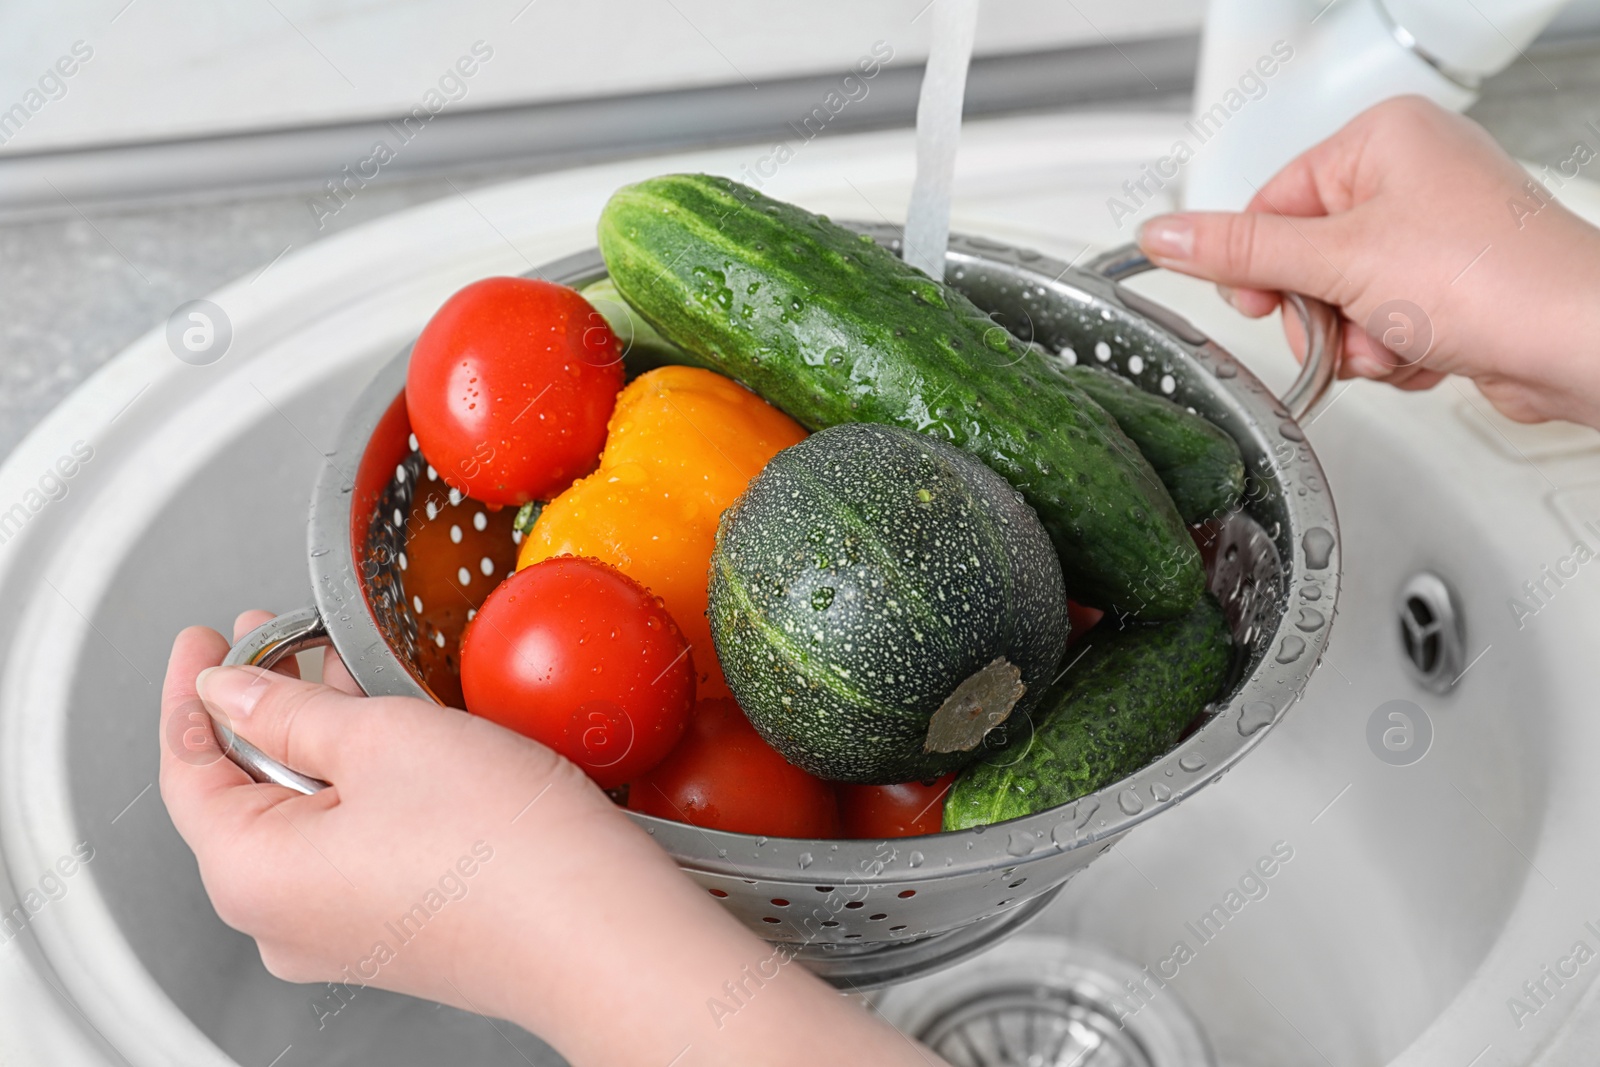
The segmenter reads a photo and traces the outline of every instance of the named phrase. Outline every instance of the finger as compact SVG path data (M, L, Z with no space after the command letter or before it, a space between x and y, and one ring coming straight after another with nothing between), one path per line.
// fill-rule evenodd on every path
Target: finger
M1281 301L1280 294L1273 291L1244 288L1234 289L1224 286L1218 286L1228 303L1248 318L1262 318L1277 310Z
M235 644L252 630L276 617L272 612L259 609L252 609L244 612L236 617L233 627L233 640ZM296 678L300 677L298 661L294 656L285 656L272 668L280 673Z
M197 680L197 689L206 702L219 708L230 718L234 731L273 758L305 774L331 781L341 776L341 754L351 736L361 730L368 720L367 701L318 684L303 681L253 667L221 667L203 673Z
M1418 365L1402 369L1405 373L1403 378L1398 376L1390 380L1390 384L1407 391L1424 391L1432 388L1446 377L1445 373Z
M323 683L346 694L359 697L365 695L359 684L355 680L335 648L328 646L323 651L322 679Z
M1425 389L1431 389L1440 382L1445 381L1445 373L1441 371L1428 370L1422 367L1416 374L1402 382L1397 382L1397 386L1409 392L1420 392Z
M163 686L161 715L160 790L177 830L193 845L213 821L210 814L225 792L251 783L245 772L229 761L218 744L209 712L198 696L195 683L197 674L220 663L229 646L220 634L206 627L191 627L181 632L174 641Z
M1352 378L1363 378L1386 381L1390 380L1397 368L1396 356L1382 345L1375 342L1367 332L1346 318L1344 325L1344 348L1339 377Z
M1265 213L1193 212L1158 216L1144 223L1137 236L1141 249L1156 264L1235 288L1299 292L1342 306L1354 288L1338 263L1344 259L1341 221L1327 218L1293 218Z

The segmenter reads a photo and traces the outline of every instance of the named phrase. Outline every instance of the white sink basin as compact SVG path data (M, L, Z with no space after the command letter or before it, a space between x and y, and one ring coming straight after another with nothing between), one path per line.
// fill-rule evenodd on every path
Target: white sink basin
M1585 1008L1600 962L1589 962L1536 1005L1521 988L1584 942L1600 952L1600 863L1592 846L1600 723L1590 711L1600 568L1585 567L1519 628L1507 601L1592 533L1580 523L1600 516L1600 433L1503 425L1470 386L1447 383L1427 396L1403 396L1366 384L1341 393L1309 429L1339 507L1346 565L1333 647L1304 700L1226 782L1143 828L1067 888L1034 929L1065 932L1156 971L1181 939L1193 952L1161 995L1183 999L1226 1064L1480 1064L1577 1062L1600 1009ZM210 367L179 363L158 329L131 348L49 417L0 469L0 511L38 487L41 474L81 439L94 456L0 548L0 859L14 891L49 890L21 937L0 942L0 1062L29 1064L249 1064L557 1062L540 1043L459 1013L368 990L318 1029L322 987L285 985L262 970L252 944L217 921L155 791L157 693L171 635L196 620L224 629L245 606L287 610L309 602L302 526L313 477L349 399L455 287L487 274L516 273L590 244L598 207L617 184L666 169L740 170L764 148L642 161L547 176L454 198L327 240L213 296L233 320L233 347ZM1171 143L1173 117L1114 115L974 123L966 136L954 226L1073 258L1087 245L1122 242L1104 199ZM809 143L765 188L840 217L901 218L913 159L909 137L898 132ZM1405 673L1394 601L1403 581L1431 569L1455 585L1465 617L1470 668L1446 696L1423 691ZM1275 325L1242 322L1196 282L1153 276L1134 285L1183 310L1277 386L1293 374ZM1419 763L1393 767L1368 748L1368 717L1396 698L1422 706L1433 725L1433 747ZM1279 841L1294 854L1203 944L1189 930ZM40 883L44 870L86 841L94 857L60 882ZM1508 997L1528 1002L1518 1027Z

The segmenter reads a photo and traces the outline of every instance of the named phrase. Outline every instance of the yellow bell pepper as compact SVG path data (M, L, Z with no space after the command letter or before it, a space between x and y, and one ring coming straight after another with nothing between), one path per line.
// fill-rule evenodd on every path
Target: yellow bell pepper
M588 556L612 564L660 597L690 645L700 699L730 696L716 656L706 613L710 559L719 518L776 453L807 436L801 425L742 386L709 370L669 365L639 376L619 394L597 471L575 483L546 505L520 549L518 569L560 554Z

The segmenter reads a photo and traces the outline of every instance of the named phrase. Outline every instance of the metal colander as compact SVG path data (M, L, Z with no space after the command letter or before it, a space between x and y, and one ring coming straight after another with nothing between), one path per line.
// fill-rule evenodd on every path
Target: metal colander
M777 839L714 831L630 813L684 869L751 929L835 983L860 989L919 974L967 956L1014 929L1046 905L1071 877L1131 829L1215 781L1262 738L1302 690L1325 649L1339 586L1338 526L1319 463L1296 422L1321 398L1334 378L1339 351L1338 318L1324 305L1290 296L1310 341L1302 375L1281 402L1227 353L1185 321L1117 283L1151 266L1130 247L1078 267L981 238L955 236L947 257L947 279L1003 325L1061 359L1095 361L1203 415L1237 439L1245 458L1250 486L1243 509L1222 521L1208 561L1211 588L1223 602L1242 654L1233 685L1178 747L1139 772L1064 807L987 828L886 841ZM315 607L280 616L245 636L226 662L267 666L301 649L332 643L367 694L411 696L459 705L454 643L470 611L514 563L510 509L495 513L449 492L416 449L402 396L409 348L381 369L351 410L314 490L307 537ZM255 778L310 792L324 785L269 758L218 723L228 755ZM600 253L590 249L534 272L547 280L580 287L605 275ZM424 592L411 560L425 553L453 553L457 590ZM899 234L887 226L856 227L898 252Z

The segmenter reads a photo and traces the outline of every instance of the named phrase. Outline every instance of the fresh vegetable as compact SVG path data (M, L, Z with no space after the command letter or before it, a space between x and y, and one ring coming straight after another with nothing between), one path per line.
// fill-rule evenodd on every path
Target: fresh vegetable
M1091 635L1081 656L1050 689L1035 717L1035 730L1017 729L1007 745L966 769L957 779L945 806L944 827L954 830L1017 818L1070 802L1131 774L1171 749L1187 726L1215 696L1228 671L1232 640L1220 606L1207 594L1184 619L1154 624L1136 624L1119 632L1103 625Z
M1185 523L1198 523L1229 512L1238 502L1244 490L1245 471L1241 451L1232 437L1209 421L1102 368L1083 364L1063 368L1064 374L1110 414L1156 471Z
M838 785L842 837L850 838L888 838L924 835L939 832L942 827L944 801L956 777L954 773L935 780L885 785Z
M1205 585L1197 554L1160 479L1110 417L1047 359L1007 333L958 292L922 274L864 237L722 177L671 174L626 187L614 194L601 215L598 240L612 278L626 302L696 361L740 380L811 430L852 421L889 424L929 433L977 455L1019 489L1036 511L1060 555L1069 590L1084 602L1152 618L1180 617L1193 605Z
M538 740L579 765L604 789L624 783L659 763L681 738L694 700L694 677L689 647L660 600L618 570L594 560L566 556L515 572L489 595L466 630L461 649L461 680L468 711Z
M1083 605L1069 599L1067 606L1069 625L1069 635L1066 647L1071 648L1082 642L1106 614L1101 610Z
M690 363L684 351L660 335L647 321L630 307L617 290L614 282L608 276L583 288L579 292L603 317L618 339L629 370L639 372L663 366Z
M895 427L848 423L827 429L776 455L722 519L713 554L709 609L716 646L729 686L757 730L790 761L820 777L869 785L935 778L973 760L987 731L1037 702L1062 653L1068 627L1060 567L1043 527L1015 490L976 458L935 438Z
M618 398L598 470L566 490L543 508L519 552L519 568L562 554L588 556L612 564L661 598L693 649L701 696L727 696L706 616L708 572L718 518L776 452L805 438L802 427L740 385L707 370L677 366L650 371L631 382Z
M475 499L494 505L515 505L551 497L593 468L604 441L606 423L623 380L620 345L602 316L572 289L539 280L499 277L475 282L453 295L433 316L413 347L407 375L407 410L422 451L446 483Z
M826 838L839 836L838 806L833 787L791 765L761 739L732 699L712 699L699 702L685 738L661 764L629 785L628 805L631 810L706 828L779 837Z

